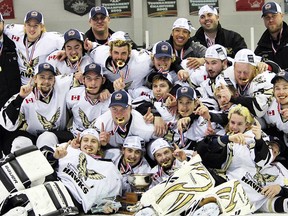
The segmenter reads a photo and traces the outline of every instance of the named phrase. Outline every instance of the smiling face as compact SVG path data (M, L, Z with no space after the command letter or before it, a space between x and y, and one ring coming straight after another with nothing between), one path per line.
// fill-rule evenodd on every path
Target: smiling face
M33 19L29 19L24 25L24 30L27 35L27 38L29 42L34 42L41 34L41 33L44 29L44 25L40 23L35 19L31 18Z
M248 63L236 62L234 65L234 71L235 79L238 85L243 86L244 86L248 83L254 78L255 74L256 67Z
M179 50L183 48L183 47L186 43L190 37L190 33L187 29L179 28L175 28L172 30L173 44L175 49Z
M82 137L80 144L80 149L84 152L88 154L94 155L98 154L97 153L100 149L100 144L98 139L94 136L90 134L87 134Z
M126 62L128 59L130 55L131 49L130 51L129 46L126 42L126 45L122 46L116 46L114 45L111 47L110 54L115 65L117 65L117 62Z
M189 98L184 96L177 99L177 101L178 113L183 117L187 117L191 115L195 109L198 104L196 100L192 100Z
M154 157L157 162L157 164L161 166L164 170L170 169L172 166L175 159L173 156L173 152L171 148L166 147L158 150L154 153Z
M127 162L129 165L133 167L133 166L137 165L140 161L142 157L142 151L138 149L125 147L122 150L123 158L123 162L126 166Z
M200 24L203 28L205 32L212 33L217 31L217 29L219 21L219 16L212 13L205 13L200 16L199 21Z
M130 106L126 107L122 107L122 106L117 105L110 107L110 108L112 115L113 120L116 125L121 125L119 126L124 127L128 122L130 120L132 107Z
M93 95L98 94L101 88L105 81L105 77L103 77L100 75L92 71L88 71L90 72L86 72L84 76L83 83L85 85L87 92L88 93Z
M285 80L281 78L279 79L278 79L274 85L274 95L278 103L282 105L288 105L288 82Z
M76 40L70 40L65 44L64 49L68 59L73 63L78 61L82 56L83 50L82 43L80 41Z
M228 124L229 126L229 132L233 134L242 133L244 133L246 131L247 127L247 125L245 117L235 113L234 112L231 116L231 117Z
M170 67L172 63L172 58L168 57L162 57L156 58L154 55L153 59L153 63L155 67L158 71L169 71Z
M50 71L44 71L42 72L37 74L34 79L35 79L35 84L38 90L39 90L44 94L49 93L50 91L53 87L55 83L55 75Z

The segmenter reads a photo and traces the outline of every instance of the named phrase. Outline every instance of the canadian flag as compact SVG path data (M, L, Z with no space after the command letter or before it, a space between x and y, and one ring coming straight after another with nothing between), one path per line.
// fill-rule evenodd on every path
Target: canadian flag
M48 56L48 60L52 60L52 59L56 60L57 56L55 55L50 55L52 56Z
M204 80L208 79L207 78L207 75L204 75Z
M71 100L80 100L80 95L72 95L71 98Z
M20 37L13 35L12 36L12 40L17 41L18 42L20 38Z
M275 115L275 111L274 110L270 110L268 111L267 112L268 116L274 116Z
M33 101L33 98L31 98L27 99L29 98L25 99L26 103L28 104L29 103L33 103L34 99Z

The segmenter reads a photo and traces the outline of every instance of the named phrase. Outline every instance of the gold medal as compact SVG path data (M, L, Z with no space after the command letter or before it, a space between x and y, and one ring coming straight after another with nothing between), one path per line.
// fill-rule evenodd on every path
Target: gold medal
M33 74L34 71L32 67L27 67L26 72L26 73L30 75Z
M284 178L284 185L287 186L288 186L288 178Z

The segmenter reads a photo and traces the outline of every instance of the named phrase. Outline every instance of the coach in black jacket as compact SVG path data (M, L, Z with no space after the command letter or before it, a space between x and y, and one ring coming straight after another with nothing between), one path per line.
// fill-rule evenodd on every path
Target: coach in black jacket
M17 55L14 42L12 41L3 33L4 29L4 20L2 15L0 12L0 109L5 104L10 97L19 92L21 84L19 67L17 60ZM2 150L4 137L7 132L0 125L0 156L2 155L1 150Z
M208 47L214 44L219 44L225 47L227 51L227 56L234 58L235 54L240 50L244 48L247 48L247 44L245 42L243 37L239 33L229 30L222 28L219 22L219 17L217 9L206 5L201 7L199 11L199 20L201 27L197 31L193 37L193 41L198 41L204 46Z
M288 69L288 63L287 59L288 53L288 29L287 25L283 20L284 16L281 11L281 7L277 3L273 2L267 2L262 8L262 17L266 28L267 28L263 34L258 42L258 45L255 50L255 54L262 57L263 60L271 60L275 62L283 69Z

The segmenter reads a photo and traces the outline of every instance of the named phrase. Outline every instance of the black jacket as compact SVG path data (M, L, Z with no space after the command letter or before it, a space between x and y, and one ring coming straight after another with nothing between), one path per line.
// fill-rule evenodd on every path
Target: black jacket
M275 54L272 48L272 43L270 34L268 30L265 31L262 35L257 45L258 45L255 50L255 54L259 56L261 56L263 61L270 60L271 60L277 63L283 69L284 69L288 68L288 63L287 59L288 53L288 29L287 25L284 21L283 23L283 27L282 36L280 40L280 43L277 48L277 52Z
M9 39L4 33L3 35L4 37L2 53L0 55L0 108L2 108L4 104L8 101L9 98L20 91L21 81L19 68L17 60L17 55L14 42Z
M227 51L228 56L232 58L234 58L235 54L240 50L244 48L247 48L247 44L245 43L244 39L239 33L229 30L225 29L221 27L220 23L219 22L217 29L217 34L215 40L215 44L219 44L225 47ZM204 33L204 31L203 27L200 27L197 31L193 37L193 40L198 41L203 45L208 48Z

